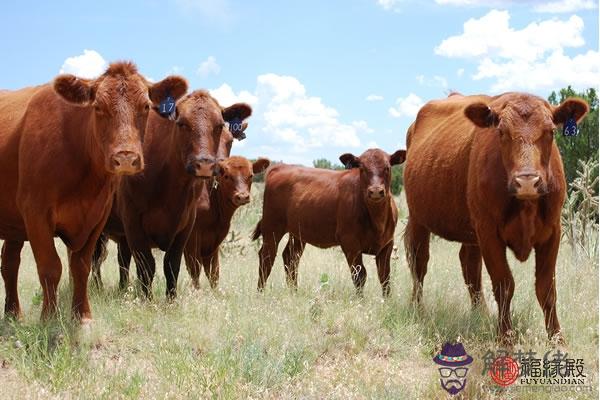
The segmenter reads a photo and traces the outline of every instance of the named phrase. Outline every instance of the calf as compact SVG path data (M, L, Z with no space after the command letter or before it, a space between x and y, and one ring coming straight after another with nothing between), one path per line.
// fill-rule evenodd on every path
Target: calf
M147 297L151 297L151 286L155 272L155 262L151 249L157 247L166 253L163 267L167 284L166 295L170 298L174 298L183 249L193 226L200 183L212 177L219 145L223 135L233 135L225 122L240 121L251 115L251 108L247 104L238 103L223 109L208 92L199 90L177 101L175 121L152 118L148 121L147 139L144 145L144 155L148 166L142 175L123 178L117 191L115 204L105 230L105 236L97 245L95 268L99 269L101 249L106 244L106 236L111 237L118 242L121 287L126 286L130 261L134 256L137 273L143 292Z
M497 96L464 96L456 94L446 99L427 103L419 112L407 135L408 155L404 173L404 182L409 214L405 235L406 254L413 276L413 301L421 302L423 282L429 257L429 233L461 243L460 258L463 274L473 305L484 303L481 285L482 256L491 279L495 298L498 304L501 341L512 341L510 305L514 289L514 282L506 257L506 248L511 249L518 261L525 261L535 248L536 295L543 310L548 335L562 341L556 310L555 266L561 236L560 214L567 190L560 154L552 135L557 125L562 125L570 118L580 121L588 111L588 105L580 99L569 99L555 108L537 96L520 93L508 93Z
M17 279L23 242L29 239L36 262L43 293L42 317L47 317L55 311L57 303L57 288L60 280L62 266L54 244L54 236L60 237L69 249L69 263L73 285L72 313L83 321L92 318L86 289L92 252L110 211L119 176L137 173L144 168L144 160L141 145L148 117L169 94L176 99L187 92L187 82L181 77L172 76L153 84L146 80L131 62L112 63L101 76L92 80L78 78L72 75L59 75L53 83L0 94L0 223L0 238L4 239L1 268L6 290L5 315L19 316L21 312L17 290Z
M242 157L235 156L219 162L217 175L214 186L209 189L207 202L201 199L197 208L194 227L185 247L184 254L187 268L195 288L199 289L199 279L201 264L212 288L217 288L220 267L219 262L219 251L220 245L228 234L232 217L238 207L249 203L253 174L262 173L269 165L269 160L260 158L253 163Z
M363 254L375 255L379 278L384 296L389 296L390 257L393 247L393 236L397 220L397 208L390 192L391 166L401 164L405 158L405 150L398 150L391 156L379 149L369 149L359 157L347 153L340 156L340 160L349 170L333 171L280 164L268 169L266 176L262 219L258 223L253 236L254 241L262 235L263 243L259 253L259 270L258 289L262 290L271 271L279 242L285 233L289 233L289 240L283 252L283 258L288 285L297 288L297 267L306 243L322 248L340 245L350 268L353 282L357 290L361 293L367 276L362 259Z

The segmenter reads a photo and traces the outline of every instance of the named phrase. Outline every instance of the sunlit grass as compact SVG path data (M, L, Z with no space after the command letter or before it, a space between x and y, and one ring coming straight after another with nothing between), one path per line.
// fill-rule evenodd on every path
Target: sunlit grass
M491 314L471 311L458 260L459 245L438 239L432 241L432 254L425 283L423 309L414 309L409 302L412 284L401 246L402 219L396 232L397 256L392 263L392 298L383 302L373 259L368 258L368 278L363 298L355 295L346 263L339 249L320 250L308 247L300 263L298 292L286 289L281 257L277 260L264 294L256 293L258 245L247 238L260 216L259 196L255 193L253 204L239 210L233 225L238 235L224 247L219 291L211 291L204 277L199 292L193 289L184 267L180 275L178 298L172 304L165 301L162 268L157 268L153 302L141 300L132 286L125 294L117 291L118 277L115 247L111 245L110 255L103 268L105 291L90 290L94 319L92 327L80 329L69 319L70 294L67 267L63 269L60 302L61 316L47 324L40 323L39 283L29 247L24 250L20 279L20 294L25 316L22 322L0 322L0 392L8 398L187 398L447 398L439 383L437 370L431 359L444 341L460 339L475 360L468 376L466 395L471 398L564 398L564 393L519 395L493 392L490 377L482 375L482 355L489 349L496 349L496 310L488 275L484 272L485 295ZM571 356L584 358L588 382L595 387L595 393L568 393L569 398L597 398L598 360L598 267L595 261L571 255L569 246L562 245L557 271L558 312ZM533 259L522 265L510 257L516 284L512 313L520 347L543 354L551 348L546 339L542 313L535 297Z

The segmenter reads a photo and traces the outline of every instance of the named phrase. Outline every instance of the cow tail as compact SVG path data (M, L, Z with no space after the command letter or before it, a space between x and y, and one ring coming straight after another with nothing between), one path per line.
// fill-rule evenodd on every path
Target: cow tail
M261 226L262 218L257 224L255 229L252 235L252 240L255 241L262 235Z

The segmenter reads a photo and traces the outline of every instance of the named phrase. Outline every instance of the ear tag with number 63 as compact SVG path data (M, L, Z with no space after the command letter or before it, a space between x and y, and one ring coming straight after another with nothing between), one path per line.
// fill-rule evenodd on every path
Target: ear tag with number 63
M176 104L175 100L172 96L168 95L164 100L162 100L159 106L159 110L158 110L161 115L167 117L172 120L174 119L175 115L175 104Z
M563 130L563 135L566 136L577 136L578 132L578 129L576 121L573 117L571 117L567 119L568 120L564 123Z

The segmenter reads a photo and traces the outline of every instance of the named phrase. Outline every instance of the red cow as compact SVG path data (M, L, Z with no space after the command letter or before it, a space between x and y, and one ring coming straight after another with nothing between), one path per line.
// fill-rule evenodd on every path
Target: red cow
M157 118L149 118L143 154L148 164L143 174L122 179L116 194L116 201L104 232L117 241L119 250L120 278L121 288L127 285L129 266L132 254L135 260L138 277L145 295L151 297L151 286L155 272L155 262L151 249L157 247L166 253L163 267L167 284L166 297L173 298L176 294L176 286L184 247L193 226L201 181L212 177L219 145L224 136L232 139L232 134L225 122L241 121L251 115L251 107L244 103L238 103L226 108L220 107L216 100L206 91L198 90L179 100L176 105L176 121ZM99 271L102 249L106 241L106 235L99 242L94 261L94 269Z
M119 175L138 173L144 166L141 145L148 115L169 94L177 99L187 91L187 82L181 77L172 76L154 84L147 82L131 62L112 63L104 74L93 80L81 79L71 75L59 75L53 83L0 94L0 227L0 238L5 240L2 250L2 273L6 290L5 315L19 316L21 311L17 291L17 279L23 242L29 240L36 262L43 293L42 318L47 317L55 311L57 302L57 288L61 275L61 263L54 244L54 237L59 236L69 248L69 261L73 282L73 313L84 321L91 318L87 292L87 281L90 269L90 262L95 243L109 214Z
M409 218L405 233L406 254L413 277L413 301L421 302L423 281L427 269L430 233L461 243L460 258L463 274L473 305L484 302L481 290L481 276L482 256L491 279L499 311L499 327L502 340L511 341L510 304L514 289L514 282L506 257L506 248L510 248L518 260L525 261L534 248L536 260L536 295L544 313L547 332L561 342L560 327L556 312L555 266L561 235L560 217L566 186L560 154L553 137L556 126L564 124L569 117L580 121L588 111L588 105L580 99L569 99L555 108L536 96L520 93L507 93L495 97L454 95L446 99L428 102L419 112L408 133L408 154L404 174L404 182L409 212Z
M306 243L322 248L341 246L350 268L354 285L360 293L366 281L366 272L362 258L363 254L375 255L379 277L384 297L389 295L390 258L393 247L393 236L397 220L397 208L390 192L391 166L401 164L405 157L405 150L398 150L391 156L379 149L366 150L360 157L347 153L340 156L340 161L350 170L334 171L281 164L271 167L266 173L263 214L253 235L254 241L262 234L263 243L259 253L260 258L258 289L262 290L271 271L279 242L285 233L289 233L289 240L283 252L284 265L288 284L297 287L297 267Z
M253 163L243 157L235 156L219 162L215 186L209 188L206 199L201 198L197 209L194 227L185 247L184 254L187 268L195 288L199 289L199 276L202 265L212 288L216 288L218 283L220 267L219 260L219 248L229 231L232 217L238 207L249 203L253 174L262 173L269 165L269 160L260 158Z

